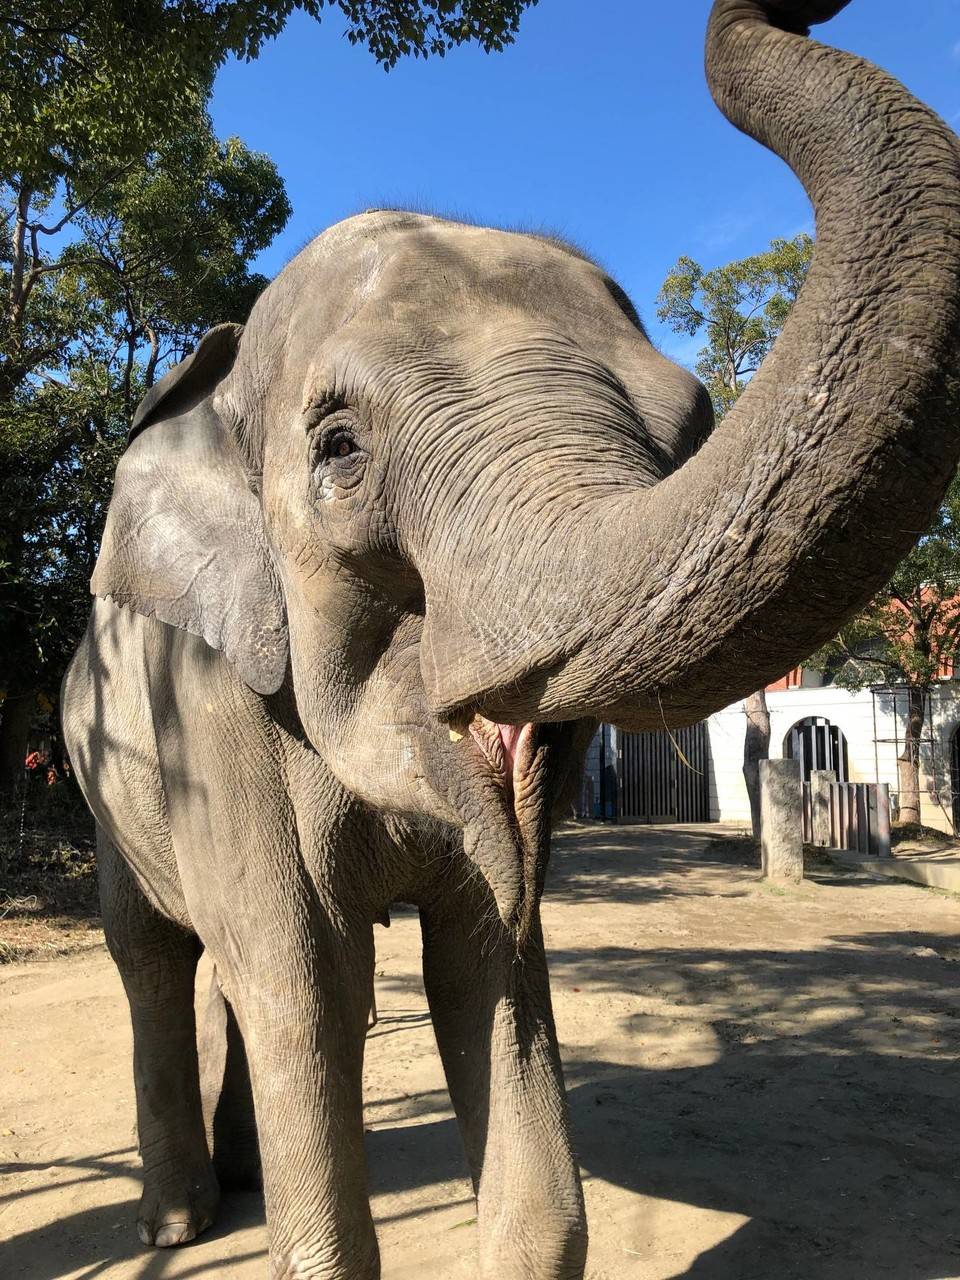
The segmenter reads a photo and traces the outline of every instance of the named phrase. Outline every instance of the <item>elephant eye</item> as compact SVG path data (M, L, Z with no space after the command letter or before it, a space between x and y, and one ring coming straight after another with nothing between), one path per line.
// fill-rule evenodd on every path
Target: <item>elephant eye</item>
M311 445L312 481L318 495L323 501L350 496L357 491L363 480L366 456L355 435L355 418L346 412L339 412L324 423L322 429L314 434Z
M329 441L327 452L330 458L347 458L358 451L356 441L348 434L344 432L339 432Z

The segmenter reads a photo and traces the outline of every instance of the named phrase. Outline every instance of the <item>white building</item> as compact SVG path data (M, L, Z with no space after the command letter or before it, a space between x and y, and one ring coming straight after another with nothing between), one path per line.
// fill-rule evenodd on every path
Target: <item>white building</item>
M750 812L742 771L746 718L740 701L713 715L701 726L671 734L624 735L605 725L590 746L580 813L601 818L601 799L608 819L618 816L629 821L734 821L749 826ZM897 758L903 747L906 709L906 691L878 688L851 693L834 685L822 685L818 672L797 671L766 693L771 723L770 758L801 758L807 777L811 767L835 768L841 781L888 783L895 812L899 789ZM924 825L948 832L960 831L960 679L939 680L931 692L920 754L921 818Z
M899 790L897 757L903 749L906 699L904 690L865 689L856 694L830 685L823 687L795 687L766 692L771 725L770 758L800 757L796 731L812 721L828 722L820 725L821 745L832 727L838 731L847 782L887 782L894 805ZM954 796L958 762L957 728L960 724L960 681L940 681L932 690L920 753L922 824L949 832L954 830ZM746 719L741 701L708 718L707 725L710 759L710 810L712 819L750 822L749 806L742 771ZM813 767L837 767L838 759L813 759ZM838 740L833 734L834 752Z

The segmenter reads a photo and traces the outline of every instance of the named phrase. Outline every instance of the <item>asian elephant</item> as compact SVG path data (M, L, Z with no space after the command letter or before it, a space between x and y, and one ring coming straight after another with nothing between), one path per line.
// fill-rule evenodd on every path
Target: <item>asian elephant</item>
M716 432L704 388L653 349L626 294L592 261L560 242L401 212L373 211L336 225L300 252L258 300L245 327L218 327L142 401L118 474L93 585L94 614L63 686L64 729L77 772L99 827L104 926L130 1001L144 1186L138 1229L147 1244L187 1241L212 1221L219 1191L205 1133L193 1007L194 970L201 946L213 956L219 983L200 1064L221 1118L214 1159L227 1176L247 1167L251 1089L266 1193L272 1277L374 1280L380 1268L365 1183L360 1071L373 976L372 926L395 900L420 908L428 1001L478 1196L481 1275L499 1280L573 1280L583 1275L587 1238L578 1172L571 1152L538 911L549 851L551 814L569 798L592 727L601 718L633 730L690 723L775 677L806 656L875 591L925 526L959 459L956 373L960 325L960 151L953 133L880 69L808 39L807 28L838 13L846 0L715 0L707 37L707 77L721 111L794 167L816 206L817 245L809 276L775 350Z

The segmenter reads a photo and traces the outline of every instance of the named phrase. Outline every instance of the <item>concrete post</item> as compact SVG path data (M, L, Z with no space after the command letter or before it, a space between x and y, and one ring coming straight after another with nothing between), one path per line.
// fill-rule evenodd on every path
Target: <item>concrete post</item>
M831 817L831 783L837 783L836 772L832 770L811 770L811 814L812 844L821 847L832 847Z
M766 879L799 882L803 877L801 765L798 760L761 760L760 766L761 812L761 862L763 875Z

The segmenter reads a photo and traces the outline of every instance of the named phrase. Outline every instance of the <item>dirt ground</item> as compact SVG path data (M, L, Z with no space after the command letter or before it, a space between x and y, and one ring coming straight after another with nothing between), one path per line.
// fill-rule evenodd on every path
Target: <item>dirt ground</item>
M715 829L586 828L558 840L544 912L557 1015L591 1228L590 1280L785 1280L956 1280L960 1275L960 1075L960 900L933 891L820 867L799 888L771 888L737 858L737 846L714 847ZM128 1025L120 983L106 952L101 949L7 966L0 970L0 1272L4 1280L252 1280L265 1274L261 1201L252 1194L227 1197L215 1228L180 1250L148 1251L138 1244L133 1226L138 1192ZM369 1039L366 1088L371 1187L387 1280L453 1280L474 1275L474 1209L419 981L419 932L414 914L397 913L390 931L377 930L379 1023Z

